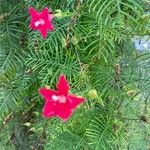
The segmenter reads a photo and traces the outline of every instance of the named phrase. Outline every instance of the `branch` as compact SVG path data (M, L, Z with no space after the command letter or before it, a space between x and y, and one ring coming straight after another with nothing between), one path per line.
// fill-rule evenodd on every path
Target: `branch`
M6 128L7 125L10 120L14 117L12 111L3 121L2 126L0 128L0 132L5 128Z
M76 13L71 17L71 20L67 29L66 42L66 48L69 48L70 35L68 34L71 32L71 28L73 24L75 24L76 21L78 16L81 4L81 1L79 0L77 3L76 9Z

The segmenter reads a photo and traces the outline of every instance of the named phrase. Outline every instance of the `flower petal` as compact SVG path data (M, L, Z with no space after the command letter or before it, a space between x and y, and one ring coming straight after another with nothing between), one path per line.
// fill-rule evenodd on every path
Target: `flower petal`
M60 94L67 95L70 87L68 82L65 77L65 75L61 74L63 75L60 75L57 85L57 89Z
M45 25L44 26L43 25L44 29L49 29L47 30L53 31L54 29L54 27L52 23L51 24L51 20L55 17L54 16L53 14L49 14L49 11L47 7L45 7L42 12L40 17L45 21Z
M54 17L54 15L53 14L49 14L49 20L51 21Z
M31 14L31 19L30 28L33 29L37 30L38 29L35 25L35 23L39 18L39 12L34 9L33 7L29 7L29 9L28 9L30 16Z
M62 110L58 112L57 112L56 116L64 121L67 121L71 116L73 112L72 111L68 109L69 110L63 110L65 111Z
M77 105L79 105L85 101L85 98L77 96L76 96L72 94L73 95L68 95L68 97L70 104L70 108L74 110L75 109L79 106Z
M55 91L50 89L44 88L40 88L39 90L39 94L44 97L46 101L50 101L52 99L52 95L56 95L58 93Z
M43 109L43 117L48 118L53 117L55 114L53 106L53 103L49 101L48 103L47 101Z
M54 31L55 28L54 27L52 23L51 22L49 26L48 27L48 28L50 31Z
M42 11L40 17L46 21L49 21L49 11L47 7L45 7Z
M43 38L46 39L48 31L47 29L43 27L44 28L40 28L39 30Z
M35 9L33 7L29 7L29 9L28 10L30 15L34 17L39 15L39 12Z
M42 11L42 15L45 15L49 14L49 10L48 7L45 7Z

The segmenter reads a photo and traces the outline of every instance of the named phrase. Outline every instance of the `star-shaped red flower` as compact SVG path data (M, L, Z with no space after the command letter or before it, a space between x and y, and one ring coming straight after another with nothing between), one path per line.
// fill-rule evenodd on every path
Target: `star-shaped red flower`
M50 118L55 116L63 120L63 121L67 121L73 113L73 112L78 106L80 104L85 101L85 98L73 95L74 94L69 94L69 89L70 87L68 82L63 74L61 75L60 76L57 85L57 89L56 91L51 89L44 88L40 88L39 91L40 95L44 97L45 99L45 105L43 111L43 116L47 118Z
M53 14L49 14L49 11L47 7L46 7L41 11L43 12L39 12L32 7L30 7L29 10L29 14L31 15L31 19L30 28L34 30L38 30L41 34L44 39L47 37L47 34L49 30L52 31L54 30L54 26L53 26L52 22L51 22L54 17L54 15Z

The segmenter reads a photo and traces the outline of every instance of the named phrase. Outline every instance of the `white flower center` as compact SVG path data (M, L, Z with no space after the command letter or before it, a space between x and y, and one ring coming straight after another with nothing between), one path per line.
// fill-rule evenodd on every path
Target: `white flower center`
M40 19L33 24L37 27L40 25L44 25L45 23L46 22L42 19Z
M52 100L55 102L59 101L57 102L61 103L66 103L66 97L62 95L60 96L52 95Z

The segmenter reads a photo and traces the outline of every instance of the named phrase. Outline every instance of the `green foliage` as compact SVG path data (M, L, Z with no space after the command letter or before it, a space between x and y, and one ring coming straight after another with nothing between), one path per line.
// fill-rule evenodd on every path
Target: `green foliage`
M102 150L109 149L117 149L121 148L123 140L121 136L119 134L121 133L117 133L117 132L121 132L121 130L116 132L115 128L117 127L121 128L115 124L114 118L110 118L107 115L105 119L103 116L101 116L98 118L93 119L90 125L90 126L89 130L88 128L86 134L90 139L91 143L89 144L91 144L96 148L93 148L98 150L100 147Z
M131 40L134 35L145 35L149 34L150 16L143 13L150 10L145 4L145 1L137 0L69 0L62 1L58 0L53 0L49 1L45 0L24 0L20 1L16 0L1 0L0 19L0 148L6 150L21 149L26 150L30 149L63 150L135 150L145 150L149 149L149 126L150 120L149 116L150 82L150 53L138 52L135 49ZM69 121L65 123L55 118L46 120L42 118L41 114L43 105L43 101L38 94L38 88L46 86L55 87L58 77L61 73L65 74L71 85L71 92L83 96L87 98L86 102L77 110ZM29 15L27 11L30 5L40 11L46 6L56 15L53 22L55 28L54 32L49 32L46 40L43 40L40 34L36 31L29 30Z

